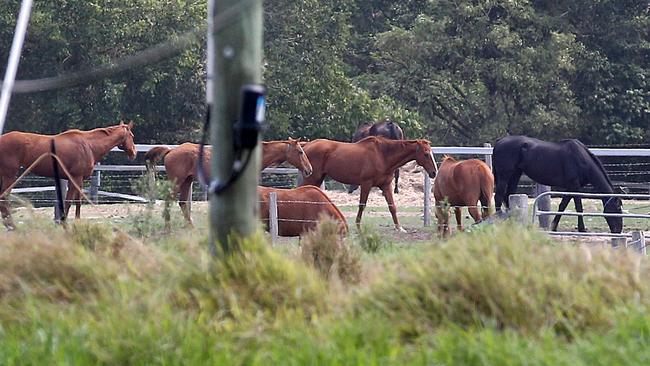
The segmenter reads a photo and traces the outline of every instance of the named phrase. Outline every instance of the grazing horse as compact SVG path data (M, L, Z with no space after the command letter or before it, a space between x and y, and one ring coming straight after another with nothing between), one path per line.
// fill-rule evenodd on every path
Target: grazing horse
M81 195L76 186L83 188L83 179L91 176L95 165L114 147L124 150L131 160L135 159L137 152L133 141L132 122L125 124L120 121L119 125L85 131L74 129L55 135L44 135L14 131L0 136L0 194L13 184L21 167L27 168L44 154L50 153L51 144L53 140L56 147L56 153L69 173L68 179L76 184L69 185L65 203L64 218L68 214L72 201L76 203L76 218L80 218L80 207ZM48 177L54 177L52 157L46 157L33 167L32 174ZM0 197L0 210L6 227L11 229L15 227L12 221L6 197ZM59 170L65 179L64 170L59 166Z
M397 218L392 189L392 173L398 168L408 162L414 160L426 170L431 178L435 177L436 169L429 142L425 140L391 140L380 137L370 136L356 143L348 143L321 139L315 140L304 145L304 149L312 164L313 172L311 176L304 179L302 185L313 185L320 186L327 175L344 184L356 184L361 186L360 200L356 223L359 226L371 187L380 187L387 202L396 230L404 231Z
M477 159L457 161L451 157L445 156L442 163L438 168L433 190L436 204L436 216L438 220L438 232L444 236L450 234L449 219L449 205L453 206L458 230L463 231L461 211L462 206L467 206L470 214L476 223L490 215L490 206L494 189L494 178L489 166L482 161ZM483 215L479 212L477 204L480 200Z
M317 187L313 186L303 186L292 189L280 189L259 186L258 189L258 194L260 202L260 216L267 231L269 226L269 194L273 192L277 193L278 227L278 235L283 236L299 236L316 227L319 220L325 215L338 222L339 226L339 230L342 235L347 234L348 230L346 219L326 194Z
M497 140L493 150L493 166L496 183L495 202L496 209L500 211L503 201L508 208L508 196L516 191L520 176L524 173L534 181L541 184L558 187L568 191L581 192L584 186L591 184L597 193L614 193L614 188L599 159L589 151L585 145L576 139L563 140L557 143L543 141L525 136L508 136ZM618 197L602 198L605 213L621 213L622 202ZM568 197L564 196L559 206L559 212L564 211L569 202L573 198L577 212L583 212L581 197ZM620 233L622 229L622 217L605 217L609 227L612 233ZM582 217L578 215L578 230L582 232L586 231ZM552 230L556 232L561 216L557 215L554 219L552 225Z
M369 136L379 136L394 140L403 140L404 136L403 132L399 125L391 121L386 121L373 124L371 123L365 123L359 126L352 139L352 143L357 142ZM394 193L399 193L398 183L399 177L399 169L396 169L394 173L395 180ZM358 185L348 185L348 193L351 193L358 188Z
M199 151L199 145L192 143L184 143L173 149L163 146L154 147L144 155L148 170L152 171L156 162L163 158L167 175L174 184L174 195L179 194L179 205L186 221L191 225L192 223L188 201L190 199L192 182L196 176ZM312 171L311 165L298 140L290 139L283 141L262 142L262 160L261 169L280 164L285 161L298 168L306 176L310 175ZM204 149L204 172L210 172L211 153L210 149Z

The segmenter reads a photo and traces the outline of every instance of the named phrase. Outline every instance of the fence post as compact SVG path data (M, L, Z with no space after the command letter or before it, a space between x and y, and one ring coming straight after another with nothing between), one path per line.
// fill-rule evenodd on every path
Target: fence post
M90 194L90 198L93 203L97 203L98 201L98 193L101 182L101 171L97 170L96 169L91 177L91 178L89 194Z
M60 179L61 194L64 200L64 210L65 208L65 200L67 195L68 181L66 180ZM57 204L54 205L55 211L54 210L55 221L60 222L63 216L63 212L60 212L59 208Z
M296 186L300 186L303 182L304 181L304 177L302 173L302 172L299 171L297 175L296 182Z
M424 226L427 227L431 226L431 180L427 172L423 170L424 188Z
M523 225L528 225L528 199L527 195L523 194L514 194L509 196L509 204L512 215L516 222Z
M277 192L269 192L269 229L271 236L272 242L277 241L279 229L278 224L278 217L277 196Z
M538 201L538 209L542 211L550 211L551 207L551 201L550 196L545 196ZM544 229L548 229L550 225L550 216L546 215L539 215L539 226ZM534 193L535 197L536 197L545 192L550 191L550 186L539 184L535 185Z
M493 167L492 160L492 154L486 154L485 157L485 162L489 167L491 171ZM485 143L484 142L483 147L487 147L490 148L493 146L489 143Z
M643 255L646 255L645 238L644 232L642 231L635 231L631 232L632 237L631 241L633 245L633 248Z

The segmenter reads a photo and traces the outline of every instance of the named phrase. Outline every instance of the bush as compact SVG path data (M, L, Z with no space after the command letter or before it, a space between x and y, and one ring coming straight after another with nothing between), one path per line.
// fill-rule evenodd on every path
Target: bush
M389 246L389 242L384 239L381 234L376 231L374 227L369 224L364 224L358 228L357 234L355 238L355 242L366 252L371 254L375 254Z
M303 260L317 269L325 279L339 279L345 283L358 283L360 279L361 271L360 257L343 239L340 234L340 228L336 221L329 219L322 219L314 230L309 232L301 238L301 252Z
M634 253L564 245L552 245L550 239L536 232L513 227L501 226L475 234L460 235L420 256L399 261L385 271L386 278L363 295L355 310L360 313L371 311L393 320L404 334L418 335L446 323L452 323L464 326L492 326L498 329L509 328L524 332L532 332L547 328L559 334L568 335L588 329L601 329L610 325L617 308L650 304L650 288L648 282L641 280L650 276L650 268L647 261Z
M242 321L258 318L269 321L291 314L296 314L309 318L325 309L325 294L326 288L315 273L300 263L286 258L271 249L260 234L248 239L233 239L233 244L241 248L230 255L220 255L221 259L207 262L208 267L200 268L191 263L187 263L187 268L180 269L183 273L172 299L180 309L190 308L200 312L202 318L208 318L220 323L228 319Z

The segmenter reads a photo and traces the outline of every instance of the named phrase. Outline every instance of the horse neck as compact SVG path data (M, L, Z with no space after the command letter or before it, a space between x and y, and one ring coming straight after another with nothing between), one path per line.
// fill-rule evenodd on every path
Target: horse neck
M124 137L119 131L118 129L111 130L103 129L99 129L86 132L84 138L86 140L92 151L95 161L101 160L113 148L118 145L123 141Z
M384 156L384 160L388 167L387 171L391 172L410 161L415 160L415 155L418 144L416 142L406 141L384 140L381 146L381 149Z
M262 151L262 168L265 168L275 164L279 164L285 161L287 157L286 151L288 145L284 142L277 142L263 142Z

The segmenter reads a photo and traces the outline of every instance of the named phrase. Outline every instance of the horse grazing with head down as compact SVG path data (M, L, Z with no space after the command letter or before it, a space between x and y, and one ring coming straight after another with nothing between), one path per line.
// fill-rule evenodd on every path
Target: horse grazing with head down
M449 219L449 206L453 206L458 230L463 230L461 212L462 206L467 206L470 214L476 223L489 216L494 188L494 178L489 166L479 159L473 159L462 161L457 161L451 157L445 156L436 176L433 189L436 206L436 216L438 220L438 232L444 236L450 234ZM481 202L482 214L478 209L477 202Z
M508 208L508 196L515 192L521 175L525 174L537 183L557 187L572 192L581 192L586 185L591 184L597 193L614 193L614 188L599 159L589 151L587 147L577 139L563 140L557 143L544 141L524 136L508 136L497 140L493 150L493 166L496 183L495 204L499 211L503 202ZM605 213L622 213L622 202L618 197L602 198ZM577 212L583 212L581 198L576 196L572 197L564 196L559 206L559 212L564 211L569 202L573 198ZM612 233L621 233L623 224L621 217L605 217L609 227ZM578 216L578 230L582 232L586 231L584 224L583 217ZM561 216L557 215L553 221L551 229L556 232Z
M179 195L179 205L186 221L191 225L192 223L188 201L191 196L191 190L192 184L197 174L197 169L199 153L199 145L192 143L184 143L175 148L171 148L163 146L154 147L145 154L145 160L149 171L153 171L156 162L163 158L167 175L174 185L174 195ZM283 141L262 142L262 160L261 169L280 164L286 161L297 168L306 176L310 175L312 171L311 165L298 140L290 139ZM203 168L205 172L210 172L211 150L206 147L204 154Z
M373 123L365 123L359 126L357 130L353 135L352 142L357 142L369 136L376 136L383 137L394 140L404 140L404 134L399 125L391 121L383 121L385 122ZM394 193L399 193L398 183L399 177L399 169L396 169L394 173L395 180ZM348 193L351 193L358 188L358 185L348 185Z
M313 170L312 175L304 179L302 184L320 186L327 175L344 184L356 184L361 186L360 201L356 221L359 226L371 187L379 187L382 191L387 203L396 229L404 231L398 220L392 192L392 173L398 168L408 162L414 160L427 171L430 177L435 177L436 168L431 151L430 143L425 140L392 140L372 136L355 143L348 143L321 139L315 140L304 145L304 149L312 164Z
M278 235L283 236L299 236L310 230L315 228L319 220L325 217L329 217L337 222L339 226L339 232L343 235L347 234L348 230L347 223L344 216L329 198L318 187L312 186L303 186L292 189L280 189L259 186L258 189L258 194L260 202L260 217L267 231L269 224L269 209L270 201L269 194L274 191L277 195L278 229Z
M14 228L6 198L8 188L14 183L21 167L27 168L41 156L50 153L51 143L54 142L57 155L70 175L66 177L63 169L59 166L62 178L66 178L75 183L69 186L65 201L64 218L68 214L72 201L76 203L76 218L80 218L80 207L81 195L76 186L83 188L83 179L91 176L96 163L100 161L112 148L117 147L125 152L131 160L135 159L137 152L133 141L132 122L125 124L120 121L119 125L85 131L74 129L55 135L44 135L14 131L0 136L0 194L5 193L5 197L0 197L0 211L4 220L4 224L9 228ZM38 175L46 177L54 177L52 157L45 157L33 167L32 173Z

